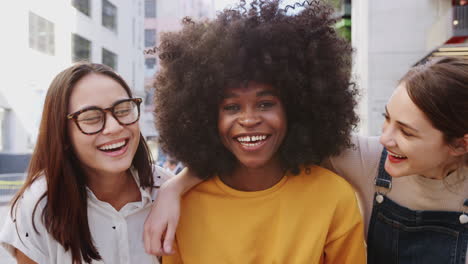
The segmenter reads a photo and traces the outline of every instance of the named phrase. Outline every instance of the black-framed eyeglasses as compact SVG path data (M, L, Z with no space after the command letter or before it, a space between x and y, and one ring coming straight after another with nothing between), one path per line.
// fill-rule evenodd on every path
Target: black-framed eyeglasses
M140 105L142 101L142 98L130 98L128 99L118 100L110 107L103 109L95 106L89 107L67 115L67 119L73 119L80 131L85 134L88 135L96 134L100 132L104 129L106 122L106 112L110 112L120 125L131 125L138 121L140 116Z

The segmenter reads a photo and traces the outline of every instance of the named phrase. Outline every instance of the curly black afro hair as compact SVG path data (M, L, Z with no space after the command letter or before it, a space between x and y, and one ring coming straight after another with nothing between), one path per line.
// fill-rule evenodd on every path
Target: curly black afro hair
M339 154L342 149L351 146L350 135L358 120L355 110L357 90L350 80L352 49L347 41L339 37L334 28L335 20L331 18L333 11L329 6L317 1L293 5L303 10L289 14L291 7L280 9L278 0L256 1L247 6L244 0L234 9L225 9L212 21L193 21L189 18L184 18L182 31L163 34L158 50L162 68L156 78L155 109L156 125L160 135L159 141L163 150L188 166L201 178L207 178L217 174L230 174L238 161L222 144L217 130L218 110L225 88L246 85L247 81L269 84L277 90L286 110L288 126L287 135L279 150L283 168L297 175L302 164L319 164L324 157Z

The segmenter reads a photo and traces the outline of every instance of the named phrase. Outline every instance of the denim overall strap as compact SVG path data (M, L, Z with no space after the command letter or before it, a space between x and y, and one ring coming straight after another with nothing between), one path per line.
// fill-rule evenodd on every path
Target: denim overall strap
M380 162L379 163L378 174L376 178L375 179L375 184L377 188L378 189L383 190L381 189L385 190L383 194L382 192L381 195L383 195L389 191L391 191L390 190L392 186L392 179L390 175L385 171L385 163L387 155L387 152L385 148L384 148L381 154ZM377 190L378 194L379 193L381 191Z
M383 150L376 179L376 198L381 194L384 198L379 203L375 198L368 233L368 264L465 264L466 252L468 244L468 224L461 224L459 218L461 212L429 211L417 211L401 206L384 195L391 189L392 180L384 168L387 152Z

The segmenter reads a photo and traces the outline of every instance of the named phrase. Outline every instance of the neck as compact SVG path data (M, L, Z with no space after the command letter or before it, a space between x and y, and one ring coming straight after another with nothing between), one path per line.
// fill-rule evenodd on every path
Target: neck
M450 174L455 171L460 167L460 163L458 159L457 160L453 160L435 168L427 172L424 172L420 175L426 178L438 180L442 180L448 176Z
M279 162L273 161L261 167L255 168L250 168L243 165L239 164L230 175L220 176L220 178L224 183L232 188L242 191L259 191L264 190L270 188L280 181L283 177L285 173L281 167Z
M93 192L97 199L108 203L118 211L127 203L141 200L141 195L138 186L135 181L129 170L119 173L107 173L87 172L87 182L88 186Z

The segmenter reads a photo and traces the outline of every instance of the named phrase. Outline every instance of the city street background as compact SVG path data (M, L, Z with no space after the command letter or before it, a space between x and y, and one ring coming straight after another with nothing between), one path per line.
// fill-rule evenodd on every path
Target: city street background
M0 43L0 71L2 78L0 89L0 229L8 215L8 202L21 185L28 162L35 145L44 98L53 76L76 61L84 60L105 64L113 68L128 82L136 96L144 99L139 123L142 133L159 165L164 166L172 160L159 150L156 139L158 134L154 127L153 112L154 77L159 69L159 60L153 48L159 44L161 32L179 30L182 17L189 16L196 20L214 18L217 11L236 4L237 0L16 0L5 2L0 10L0 31L5 40ZM400 78L412 66L434 56L468 56L468 0L392 0L322 0L329 2L335 9L334 17L337 21L335 28L342 37L350 41L355 51L353 59L353 80L361 91L360 101L357 110L361 123L355 133L366 135L379 135L383 119L382 115L386 103ZM16 262L0 247L0 264L11 264ZM174 163L169 170L180 171L180 164ZM297 1L285 0L281 5L291 5Z

